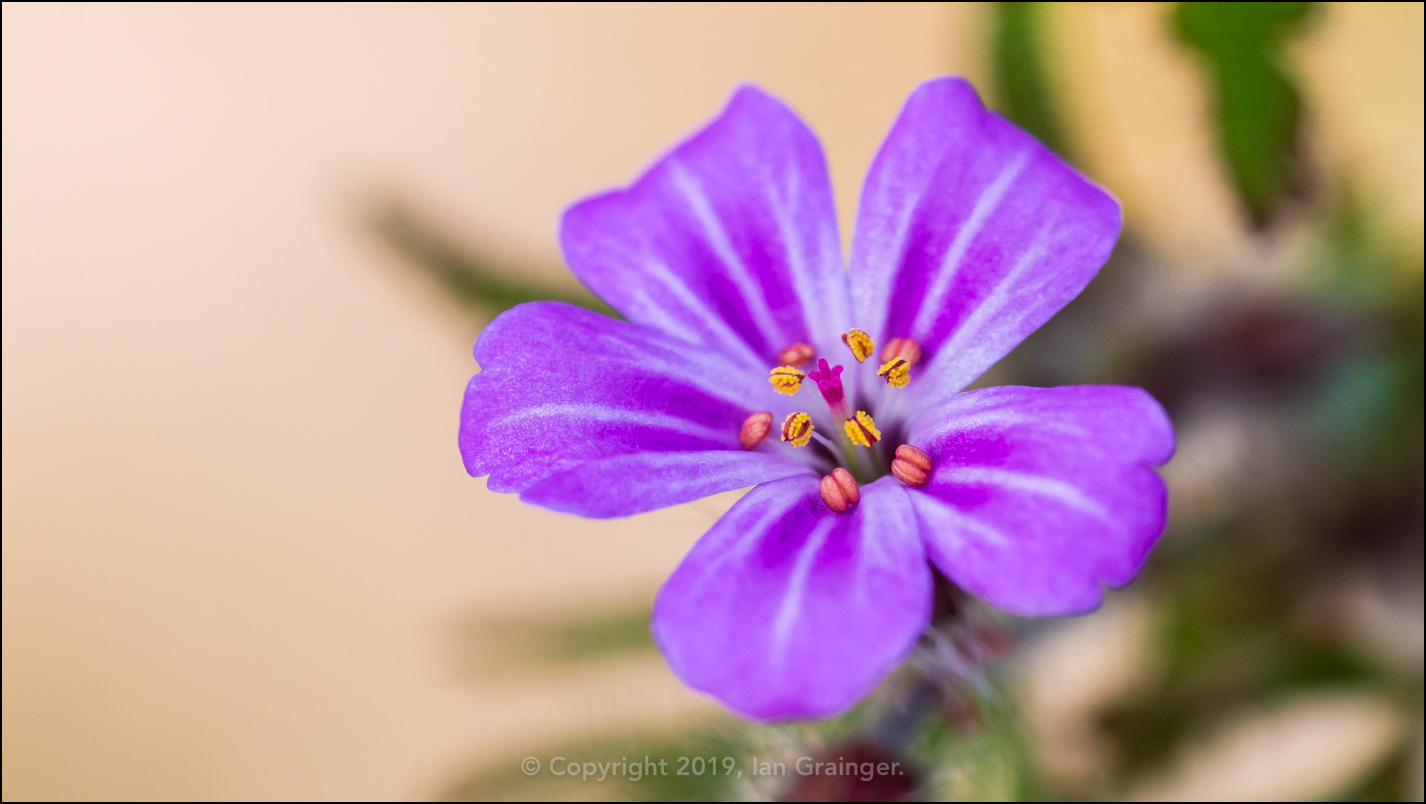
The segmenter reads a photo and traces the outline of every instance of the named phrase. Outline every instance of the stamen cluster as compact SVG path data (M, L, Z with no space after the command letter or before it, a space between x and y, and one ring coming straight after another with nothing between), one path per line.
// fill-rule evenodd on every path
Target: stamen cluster
M779 351L778 364L769 371L769 381L779 394L791 396L799 392L804 379L811 379L816 385L831 414L843 423L842 454L854 469L858 464L854 447L870 448L883 438L870 412L850 408L842 381L843 365L833 365L824 357L817 358L817 367L805 373L800 369L815 357L814 347L799 341ZM881 351L882 364L878 372L892 389L904 388L910 382L910 370L922 357L922 349L914 339L898 337L890 340ZM822 480L822 498L832 510L842 514L857 504L860 492L855 476L847 468L837 467ZM907 485L923 487L932 468L926 453L908 445L900 445L891 466L891 473ZM788 414L781 427L781 441L795 447L807 447L814 438L836 453L836 445L816 433L811 413L801 411ZM772 413L764 411L752 414L743 423L738 439L745 449L755 449L767 439L772 429ZM859 364L875 353L875 342L867 332L854 328L843 334L842 340Z

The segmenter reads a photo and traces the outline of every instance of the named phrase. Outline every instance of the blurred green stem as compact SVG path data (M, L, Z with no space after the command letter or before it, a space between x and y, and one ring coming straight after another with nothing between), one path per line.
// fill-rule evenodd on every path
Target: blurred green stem
M995 4L992 45L992 65L995 94L1000 111L1057 153L1067 155L1058 113L1046 73L1044 61L1046 29L1043 4L1031 2L1000 2Z
M1284 195L1304 189L1298 158L1298 131L1301 105L1299 92L1281 65L1285 43L1304 28L1312 3L1249 2L1245 3L1206 2L1178 4L1173 17L1179 39L1200 52L1208 62L1210 95L1216 98L1221 151L1239 194L1257 227L1267 226Z
M418 219L400 205L392 204L372 219L372 229L413 267L437 281L446 293L475 316L485 319L521 303L546 300L564 302L618 318L617 313L586 289L512 277L513 269L496 269L494 261L465 248L431 225Z

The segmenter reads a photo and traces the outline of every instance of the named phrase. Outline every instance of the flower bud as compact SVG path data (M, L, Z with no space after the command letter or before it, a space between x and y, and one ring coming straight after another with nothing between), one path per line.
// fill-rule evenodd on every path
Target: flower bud
M928 455L920 450L908 444L903 444L897 448L894 459L891 464L890 470L895 477L907 485L916 488L923 488L927 483L933 465Z
M908 367L917 364L922 356L922 350L918 342L911 338L899 338L891 338L883 347L880 360L884 363L889 362L899 357L907 361Z
M809 344L802 342L797 342L785 348L779 353L778 362L780 366L791 366L796 367L806 365L815 355L815 349Z
M838 467L830 474L822 478L819 488L822 498L829 508L839 514L844 513L860 502L860 491L856 479L844 468Z
M747 450L753 449L765 441L768 437L771 430L773 419L771 412L764 411L751 414L744 420L739 435L739 440L743 448Z

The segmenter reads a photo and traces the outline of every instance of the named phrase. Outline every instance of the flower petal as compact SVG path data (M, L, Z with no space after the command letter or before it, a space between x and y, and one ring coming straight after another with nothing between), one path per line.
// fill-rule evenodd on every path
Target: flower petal
M1072 386L1056 388L997 387L963 393L925 413L911 428L909 442L928 453L935 466L927 486L911 496L932 563L958 585L1013 613L1035 616L1081 613L1099 606L1103 587L1124 585L1134 578L1166 522L1167 491L1153 466L1167 462L1175 447L1172 427L1160 405L1142 389L1118 386Z
M824 352L832 349L847 326L850 309L829 177L819 142L805 124L784 104L753 86L739 88L720 117L654 164L633 186L589 198L566 211L560 236L568 264L582 281L631 321L652 326L679 338L720 348L733 358L766 371L780 350L796 342L810 342Z
M851 277L857 322L881 343L892 337L915 337L927 355L914 392L928 404L964 388L1077 295L1107 260L1121 226L1118 202L1030 136L983 106L970 85L958 77L927 81L912 93L873 163L863 190L852 248Z
M742 488L799 474L817 477L807 466L759 452L718 450L691 452L649 452L592 461L542 480L524 490L520 496L523 501L562 512L596 518L619 517L698 499L726 490Z
M710 694L742 714L765 720L826 717L848 709L906 656L930 620L933 582L906 492L890 477L863 488L860 504L848 514L833 514L821 500L815 476L761 484L736 504L694 547L657 596L653 619L653 635L675 673L689 685Z
M459 444L470 475L491 474L487 487L500 492L529 492L531 501L554 509L598 516L619 516L809 471L804 465L779 454L780 445L766 444L751 452L742 450L737 437L744 418L756 410L772 410L777 398L763 377L748 372L715 353L652 330L558 302L523 304L501 315L481 332L474 353L483 370L470 381L463 404ZM631 456L656 452L639 462Z

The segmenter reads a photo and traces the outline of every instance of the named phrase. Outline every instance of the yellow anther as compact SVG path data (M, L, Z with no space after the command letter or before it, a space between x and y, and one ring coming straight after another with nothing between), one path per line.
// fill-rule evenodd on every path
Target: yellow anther
M854 328L842 335L842 340L850 349L857 362L864 362L874 351L875 347L874 342L870 335L859 329Z
M894 388L903 388L908 384L910 364L906 358L896 357L883 364L878 371L878 376L884 377L888 385Z
M805 376L803 372L791 366L780 366L770 370L769 379L775 390L781 394L792 395L797 392Z
M781 440L789 443L795 447L805 447L810 441L814 427L811 417L807 413L801 412L795 412L787 416L781 430Z
M844 429L849 439L858 446L869 447L881 439L881 433L877 428L871 416L864 411L857 411L855 415L844 422Z

